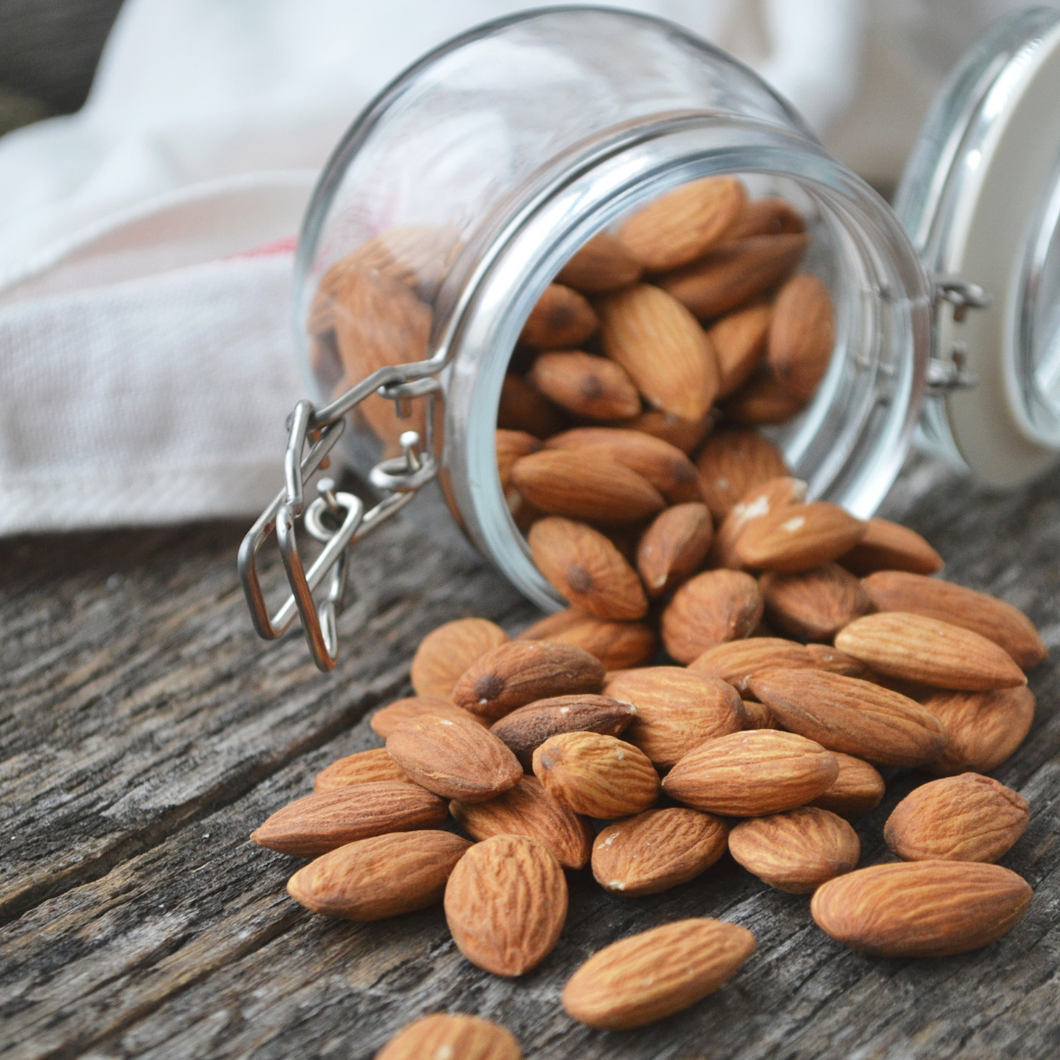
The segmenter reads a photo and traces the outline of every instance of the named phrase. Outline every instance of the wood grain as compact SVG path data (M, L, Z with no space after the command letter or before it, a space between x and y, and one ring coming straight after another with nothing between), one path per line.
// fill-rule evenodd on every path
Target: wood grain
M441 1008L496 1019L512 1029L528 1058L786 1060L872 1056L886 1060L1055 1056L1060 1033L1060 728L1055 658L1031 674L1039 708L1028 740L994 775L1031 801L1030 828L1001 863L1025 875L1037 892L1030 912L1010 935L978 954L932 961L875 960L845 950L813 926L806 898L775 893L725 858L703 876L670 892L638 900L605 894L586 871L570 874L570 913L558 946L542 965L517 982L501 980L466 963L449 939L440 907L385 923L354 924L314 917L287 898L283 883L302 861L257 848L245 838L274 808L311 790L313 774L340 756L381 744L364 717L374 706L408 693L407 668L420 636L447 619L479 613L515 633L536 614L484 564L417 526L416 507L358 548L353 566L353 601L340 621L345 655L334 674L317 674L299 638L265 646L250 631L233 565L242 525L13 540L0 543L0 909L0 1058L340 1057L365 1060L410 1019ZM1056 656L1060 645L1060 473L1012 494L987 494L931 464L910 467L882 514L905 519L941 550L954 581L1000 595L1030 613ZM643 1030L621 1034L593 1032L564 1016L558 1000L565 980L582 960L608 941L687 915L721 917L753 930L759 950L732 982L692 1009ZM886 857L881 828L894 804L925 776L899 773L882 804L857 824L865 865ZM274 563L266 585L280 586Z

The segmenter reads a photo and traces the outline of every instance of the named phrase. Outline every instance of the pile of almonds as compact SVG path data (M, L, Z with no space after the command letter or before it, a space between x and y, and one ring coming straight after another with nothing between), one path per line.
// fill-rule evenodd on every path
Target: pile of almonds
M602 887L620 897L658 893L701 876L726 853L772 888L811 896L810 913L823 932L857 950L886 957L945 956L985 946L1008 932L1030 906L1031 888L1018 874L994 864L1021 837L1030 816L1025 799L986 775L1012 754L1030 729L1035 704L1024 674L1047 656L1035 626L1012 605L935 577L943 560L918 533L884 519L859 520L829 502L809 502L775 445L748 426L793 416L814 393L832 354L832 312L826 289L813 276L790 276L807 246L801 219L781 200L748 201L740 182L726 177L690 184L633 216L617 235L598 236L568 264L526 324L522 352L530 367L506 382L497 437L499 476L539 569L571 606L511 638L490 620L464 617L424 637L410 666L414 695L376 711L370 724L386 746L341 758L315 777L315 792L277 811L251 837L262 846L312 860L289 879L291 897L317 913L363 921L395 916L441 902L454 941L468 961L499 976L520 976L546 959L565 927L568 872L589 870ZM735 924L693 917L616 941L589 958L568 980L561 1000L569 1015L596 1029L639 1027L691 1005L733 976L756 948L752 933ZM521 1050L507 1030L475 1017L437 1014L415 1022L382 1049L378 1060L437 1056L517 1060ZM934 773L894 808L883 834L897 860L858 869L861 842L850 823L876 807L886 792L883 770Z

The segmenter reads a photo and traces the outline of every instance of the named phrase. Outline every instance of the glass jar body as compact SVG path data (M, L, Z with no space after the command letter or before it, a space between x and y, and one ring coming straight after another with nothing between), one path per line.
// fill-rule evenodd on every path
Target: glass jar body
M509 510L498 475L493 439L501 390L522 326L546 286L581 246L646 203L683 183L712 175L737 174L754 194L783 196L802 212L814 237L805 267L826 282L836 309L836 341L830 367L812 402L792 422L768 429L812 497L837 501L863 517L872 513L897 474L917 422L931 343L931 288L917 255L887 204L827 154L794 112L748 69L669 24L627 13L589 9L556 9L492 23L428 55L385 91L354 125L329 164L309 210L299 252L298 327L316 399L326 401L382 365L430 359L441 367L439 462L445 497L468 537L520 590L546 608L560 601L539 573ZM321 300L352 255L381 270L395 297L368 332L357 309L348 321L321 312ZM402 421L385 398L372 396L360 409L345 451L363 474L391 450L401 429L419 425L416 414Z

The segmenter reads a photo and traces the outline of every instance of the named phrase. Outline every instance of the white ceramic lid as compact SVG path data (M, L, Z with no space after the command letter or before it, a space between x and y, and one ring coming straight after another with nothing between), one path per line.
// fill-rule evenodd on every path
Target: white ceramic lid
M994 27L963 60L934 104L899 188L895 207L930 273L960 277L986 290L991 304L962 311L941 299L936 314L935 359L952 362L954 350L978 381L975 386L950 390L926 401L922 430L929 442L960 460L988 484L1011 486L1033 477L1060 457L1060 10L1034 9L1009 17Z

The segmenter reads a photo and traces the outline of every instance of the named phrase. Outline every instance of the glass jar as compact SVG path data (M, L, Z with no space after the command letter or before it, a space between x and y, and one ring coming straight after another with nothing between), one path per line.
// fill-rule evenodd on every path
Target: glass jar
M999 25L964 61L933 111L900 189L897 211L827 152L791 106L743 64L672 24L623 10L564 8L525 13L477 28L425 56L383 91L354 123L326 167L308 211L298 251L296 325L314 399L293 420L287 487L271 510L294 589L293 603L311 624L311 591L327 571L303 572L294 537L303 480L319 456L302 458L307 435L353 416L338 453L382 492L380 507L343 525L353 539L400 505L437 471L449 507L471 542L523 593L548 611L564 603L539 572L504 500L493 441L502 384L525 319L550 281L585 242L678 185L710 175L736 174L754 195L781 195L801 212L813 237L804 267L826 282L835 305L836 339L830 367L813 400L795 419L769 431L812 498L833 500L862 518L872 514L893 483L917 428L938 451L996 481L1015 482L1039 470L1060 451L1060 166L1054 153L1060 135L1060 13L1026 12ZM367 306L352 311L361 324L345 337L325 303L351 253L397 267L404 308L391 301L366 331ZM272 526L266 511L244 548L244 572ZM1030 201L1006 202L1000 190L1015 167ZM1027 132L1041 108L1052 112L1036 137ZM990 259L999 241L1011 246L1011 261Z

